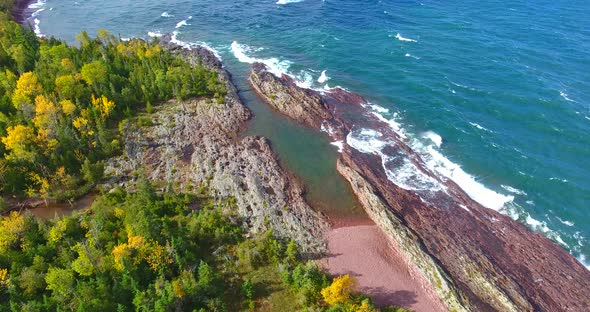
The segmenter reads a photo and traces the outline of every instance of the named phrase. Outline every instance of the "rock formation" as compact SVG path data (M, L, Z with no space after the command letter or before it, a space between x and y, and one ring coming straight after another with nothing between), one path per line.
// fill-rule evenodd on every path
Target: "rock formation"
M267 140L262 137L250 137L240 138L240 131L252 114L241 102L228 74L222 67L220 62L211 51L199 46L187 51L175 45L165 38L160 42L166 48L181 54L193 63L200 61L211 69L216 70L225 82L228 91L224 103L218 104L214 99L202 98L179 102L172 101L156 107L154 114L146 114L138 118L144 122L126 124L124 134L125 150L123 155L109 161L106 174L112 177L111 182L133 189L137 174L143 174L161 189L171 188L175 191L194 193L200 188L205 188L207 193L219 199L233 199L238 214L249 231L258 232L272 228L277 236L292 238L309 254L325 252L325 242L321 239L328 225L323 216L311 209L304 199L302 186L296 179L280 166Z
M540 234L531 231L523 225L474 201L454 182L429 170L421 159L406 143L406 139L396 132L387 122L370 112L367 101L358 95L338 88L323 92L299 88L289 76L276 77L262 64L254 64L249 81L253 89L271 107L302 124L328 133L336 141L340 141L343 146L337 165L338 170L349 182L354 192L369 215L429 280L449 310L492 311L590 311L590 272L566 251ZM385 163L384 158L399 159L400 154L416 168L416 175L432 182L433 188L412 188L395 182L397 177L388 175L385 166L396 166L395 162ZM360 128L374 129L389 144L378 153L362 152L348 145L351 132Z

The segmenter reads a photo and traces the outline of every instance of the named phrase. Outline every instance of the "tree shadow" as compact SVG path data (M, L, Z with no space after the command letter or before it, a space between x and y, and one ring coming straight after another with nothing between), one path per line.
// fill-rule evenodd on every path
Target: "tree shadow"
M399 306L407 308L412 308L410 307L418 302L416 293L411 291L404 290L400 290L396 291L388 290L382 287L375 287L373 288L366 288L362 289L363 293L367 294L373 301L376 305L381 307L391 305Z

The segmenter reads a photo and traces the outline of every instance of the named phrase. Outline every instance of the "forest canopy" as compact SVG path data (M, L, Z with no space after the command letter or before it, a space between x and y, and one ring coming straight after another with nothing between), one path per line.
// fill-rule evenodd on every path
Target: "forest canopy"
M33 32L9 20L4 14L0 13L0 105L0 194L44 198L69 199L86 191L100 177L101 161L120 152L121 144L118 123L151 105L174 98L179 99L200 96L213 97L222 102L226 91L216 72L198 64L189 64L182 58L162 49L157 43L134 39L126 42L101 29L94 39L84 32L77 36L78 48L53 38L37 38Z

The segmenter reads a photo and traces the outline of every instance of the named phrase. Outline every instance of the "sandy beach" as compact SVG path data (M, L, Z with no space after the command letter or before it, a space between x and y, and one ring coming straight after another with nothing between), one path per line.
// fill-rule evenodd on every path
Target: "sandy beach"
M336 275L350 274L356 278L358 290L370 295L377 305L396 305L411 309L417 312L447 311L435 296L424 279L413 271L391 244L378 227L369 221L363 222L358 221L351 225L336 227L329 231L327 238L330 255L321 263L331 274Z

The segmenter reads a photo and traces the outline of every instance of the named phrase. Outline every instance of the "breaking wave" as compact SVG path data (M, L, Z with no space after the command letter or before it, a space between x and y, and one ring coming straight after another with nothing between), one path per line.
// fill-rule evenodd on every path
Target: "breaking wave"
M417 40L409 38L404 37L398 33L395 36L395 38L401 41L410 42L417 42Z

